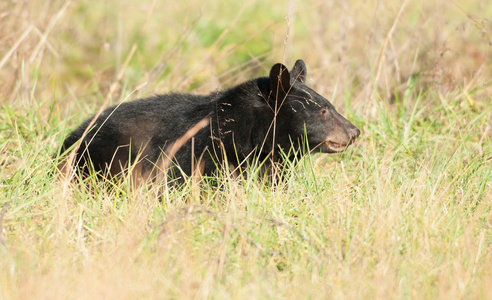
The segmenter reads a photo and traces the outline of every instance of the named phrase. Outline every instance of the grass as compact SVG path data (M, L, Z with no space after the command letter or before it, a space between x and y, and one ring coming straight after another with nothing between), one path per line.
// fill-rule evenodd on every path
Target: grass
M492 128L492 68L490 6L486 1L405 1L401 3L374 1L325 2L313 1L266 4L256 0L226 4L214 1L206 4L195 0L184 2L76 1L19 1L0 4L0 203L4 208L0 230L0 299L175 298L391 298L457 298L490 299L492 295ZM296 58L304 58L308 67L308 84L331 100L363 133L356 144L343 154L306 156L294 169L287 169L287 183L274 189L257 182L221 176L216 185L191 185L179 190L163 189L164 200L160 202L146 187L132 187L129 179L108 189L100 182L63 184L53 176L56 166L52 158L68 132L93 113L110 104L168 91L205 93L266 74L272 64L281 60L291 66Z

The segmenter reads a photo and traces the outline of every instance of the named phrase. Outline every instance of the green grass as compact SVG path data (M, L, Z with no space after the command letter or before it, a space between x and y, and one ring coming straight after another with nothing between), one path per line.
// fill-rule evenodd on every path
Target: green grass
M262 298L317 299L343 298L486 299L492 298L492 110L491 29L485 18L492 14L488 1L432 2L409 1L403 6L375 1L351 1L337 4L314 1L296 2L269 5L252 0L245 4L191 1L186 4L145 1L79 1L64 8L64 1L6 3L0 9L5 12L0 31L0 205L4 206L0 251L0 299ZM108 188L107 183L91 180L84 184L57 179L54 156L67 133L101 107L157 93L172 91L206 93L266 74L272 64L281 60L291 67L296 58L304 58L308 67L308 84L332 101L337 108L363 132L357 142L343 154L305 156L296 167L286 169L286 182L275 188L252 179L234 179L226 174L216 179L217 184L191 184L181 189L161 188L162 202L155 189L133 185L129 179Z

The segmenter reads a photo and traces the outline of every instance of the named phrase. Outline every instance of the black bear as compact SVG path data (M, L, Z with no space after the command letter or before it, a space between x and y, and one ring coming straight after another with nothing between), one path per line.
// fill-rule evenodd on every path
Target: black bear
M290 73L282 63L275 64L271 69L269 77L256 78L229 89L204 96L177 94L160 95L126 103L106 109L99 116L88 119L66 138L61 149L61 154L72 148L72 162L86 175L88 164L95 170L111 176L117 175L131 166L133 171L145 179L154 178L161 171L176 177L189 176L197 169L203 174L211 175L226 162L232 168L240 167L243 163L251 163L253 158L270 163L280 163L307 150L331 153L344 151L360 134L360 130L338 113L330 102L305 85L306 67L302 60L297 60ZM167 159L169 164L162 163Z

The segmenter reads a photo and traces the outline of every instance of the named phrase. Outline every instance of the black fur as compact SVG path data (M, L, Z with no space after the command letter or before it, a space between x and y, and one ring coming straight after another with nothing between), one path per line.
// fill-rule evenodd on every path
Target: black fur
M272 162L282 162L282 153L296 153L301 147L301 143L306 140L305 133L309 142L309 149L327 153L343 151L361 132L338 113L330 102L305 85L306 67L302 60L298 60L290 73L283 64L277 64L272 67L269 77L257 78L226 90L205 96L199 96L187 94L175 94L161 95L126 103L106 109L95 121L84 137L83 134L94 119L88 119L68 136L64 142L61 151L65 152L83 137L82 142L76 153L75 161L79 168L84 169L90 161L95 170L117 175L128 166L128 160L134 161L138 156L142 174L150 174L164 151L202 119L210 117L209 126L200 130L178 150L173 160L187 176L192 173L192 165L199 167L204 174L213 174L217 167L221 167L226 157L230 165L236 167L244 160L254 156L262 158L270 157Z

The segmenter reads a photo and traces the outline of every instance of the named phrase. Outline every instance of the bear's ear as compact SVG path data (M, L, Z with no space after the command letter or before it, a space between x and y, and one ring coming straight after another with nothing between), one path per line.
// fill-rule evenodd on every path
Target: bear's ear
M276 63L272 68L270 72L269 81L269 86L271 94L276 101L278 99L282 100L289 91L291 86L290 81L290 75L287 67L280 63Z
M295 62L294 66L291 71L291 78L295 81L299 81L302 83L304 83L307 75L307 69L305 64L303 60L301 59L300 59Z

